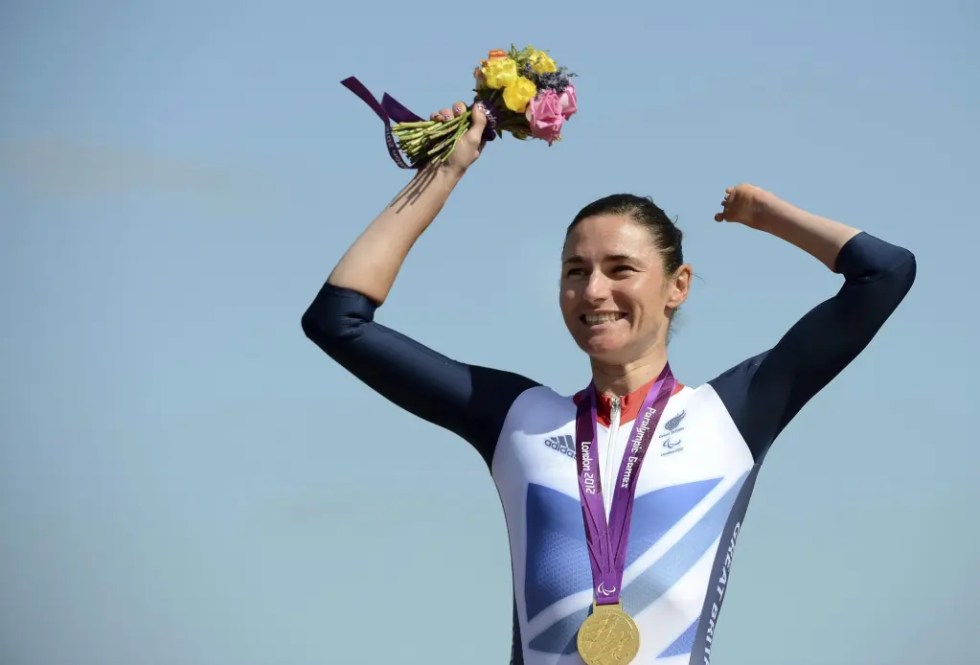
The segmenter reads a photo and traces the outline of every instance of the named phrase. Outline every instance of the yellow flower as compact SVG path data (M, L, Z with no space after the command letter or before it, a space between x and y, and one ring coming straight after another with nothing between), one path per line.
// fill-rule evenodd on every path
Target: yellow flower
M497 89L504 88L514 83L517 78L516 62L510 58L499 58L495 57L483 63L482 70L488 86L493 89Z
M545 52L540 50L535 49L531 53L528 60L534 72L539 74L548 73L552 73L557 71L557 66L553 59Z
M515 82L505 88L503 98L506 106L512 111L519 113L524 113L529 103L536 96L537 92L535 84L525 77L518 77Z

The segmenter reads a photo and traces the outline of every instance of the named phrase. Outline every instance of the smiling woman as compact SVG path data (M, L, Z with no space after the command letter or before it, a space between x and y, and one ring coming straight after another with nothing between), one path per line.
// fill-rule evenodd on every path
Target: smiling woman
M375 311L384 302L408 251L441 210L454 188L480 154L486 117L476 108L471 126L447 163L424 168L348 249L302 318L304 333L332 358L393 403L467 440L486 460L505 512L511 547L514 598L513 663L535 665L652 662L673 665L709 662L736 541L759 468L772 442L799 410L865 348L911 288L917 270L912 253L857 229L802 210L757 187L745 184L727 189L715 221L739 223L790 242L844 277L840 291L808 312L771 348L735 364L702 386L685 386L675 378L666 356L671 316L688 296L691 270L683 261L681 233L651 200L626 194L607 197L586 206L569 226L563 250L560 307L570 334L591 362L589 385L574 395L563 395L520 374L457 362L375 322ZM460 104L432 116L446 118L466 108Z
M681 245L682 233L650 199L626 194L619 194L603 198L583 208L568 227L563 251L560 305L566 325L579 346L591 358L594 374L598 371L617 380L644 372L635 362L665 363L667 334L673 314L687 297L692 271L683 261ZM608 365L623 367L610 373L600 369Z

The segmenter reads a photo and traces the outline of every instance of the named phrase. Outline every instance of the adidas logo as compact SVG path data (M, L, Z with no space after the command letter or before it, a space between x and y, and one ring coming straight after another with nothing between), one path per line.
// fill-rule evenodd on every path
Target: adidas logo
M574 438L570 435L559 435L561 436L551 437L546 439L545 444L552 449L562 453L571 458L575 458L575 445Z

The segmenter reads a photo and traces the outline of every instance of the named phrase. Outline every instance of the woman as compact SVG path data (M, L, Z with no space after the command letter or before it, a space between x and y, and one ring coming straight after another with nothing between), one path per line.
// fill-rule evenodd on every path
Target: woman
M480 452L490 469L504 507L511 546L515 598L513 660L517 663L708 663L737 535L760 465L771 443L800 409L867 345L909 290L916 274L913 254L849 226L804 211L751 184L729 188L715 220L739 223L789 241L845 277L841 291L806 314L770 349L737 364L701 387L678 384L667 361L667 336L672 316L688 295L692 270L682 259L680 230L648 199L626 195L609 196L585 207L569 226L562 253L560 306L567 328L591 363L591 384L576 395L565 396L520 375L454 361L374 322L374 312L385 300L407 252L440 211L456 184L480 154L486 116L476 107L472 126L446 164L425 168L372 223L341 259L303 318L304 332L327 354L393 403L464 438ZM466 108L461 102L432 116L444 121Z

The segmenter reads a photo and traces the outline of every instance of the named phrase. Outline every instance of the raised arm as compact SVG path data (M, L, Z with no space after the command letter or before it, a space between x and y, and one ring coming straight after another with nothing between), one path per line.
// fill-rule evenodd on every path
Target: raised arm
M829 270L836 271L837 257L847 242L860 233L859 229L844 224L803 210L754 185L743 184L726 189L726 197L721 203L723 210L714 216L717 222L735 222L771 234L795 245L823 263Z
M327 279L328 284L352 290L365 295L379 305L384 302L409 251L421 235L434 220L467 170L478 158L483 147L481 139L487 116L475 105L472 116L473 125L460 140L447 163L422 168L413 179L373 221L346 252ZM452 111L458 116L466 107L458 101ZM432 116L448 113L448 108Z
M762 457L774 439L807 402L845 368L870 342L911 288L916 272L915 258L908 250L886 242L858 229L802 210L756 187L741 185L728 191L717 221L735 221L779 237L804 250L832 270L843 275L844 283L836 295L813 308L791 327L772 348L736 366L711 382L730 411L757 460Z
M462 138L446 164L423 168L358 238L341 259L301 319L304 332L324 352L380 394L397 405L430 422L451 430L474 445L489 465L505 415L516 396L535 383L518 375L454 361L374 321L375 310L385 301L408 252L440 212L448 197L482 150L481 136L487 119L478 107L473 114L473 126ZM453 111L462 112L458 104Z

